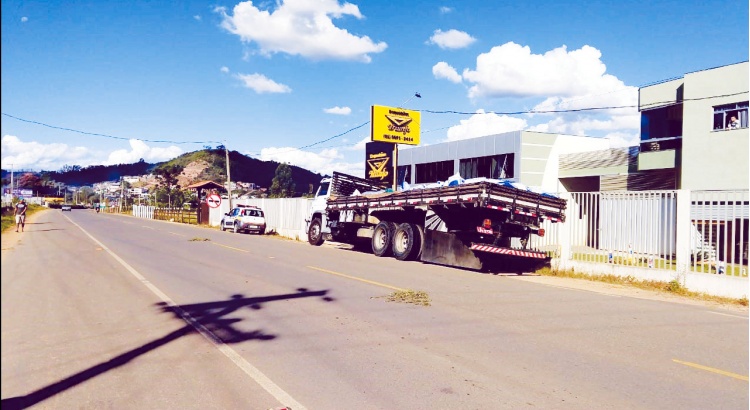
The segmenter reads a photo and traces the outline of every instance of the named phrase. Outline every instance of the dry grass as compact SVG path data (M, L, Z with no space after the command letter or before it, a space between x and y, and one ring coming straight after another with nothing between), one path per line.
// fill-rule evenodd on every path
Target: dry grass
M385 298L388 302L410 303L425 306L430 306L430 301L429 297L427 293L423 291L405 290L394 292Z
M693 299L724 304L743 306L748 306L748 298L743 298L739 299L717 296L688 290L677 280L666 282L650 280L643 280L630 276L623 277L609 274L598 275L576 272L573 270L559 270L548 268L542 268L535 273L545 276L565 277L613 284L630 286L641 289L668 293Z

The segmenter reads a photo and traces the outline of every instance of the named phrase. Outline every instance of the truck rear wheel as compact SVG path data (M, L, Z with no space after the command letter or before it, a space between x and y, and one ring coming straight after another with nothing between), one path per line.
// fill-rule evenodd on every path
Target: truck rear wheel
M375 255L381 257L386 256L390 256L392 252L392 244L393 234L395 230L395 225L393 222L385 221L381 221L375 227L372 238L372 250Z
M314 218L312 221L308 230L308 241L311 245L316 246L320 246L324 242L322 234L322 223L320 218Z
M393 235L392 246L394 257L399 260L413 260L419 255L422 244L422 240L418 225L411 223L402 223L397 228Z
M425 237L424 227L421 225L417 224L414 226L416 226L418 234L419 242L420 240L419 245L417 253L415 257L415 260L421 260L421 257L424 249Z

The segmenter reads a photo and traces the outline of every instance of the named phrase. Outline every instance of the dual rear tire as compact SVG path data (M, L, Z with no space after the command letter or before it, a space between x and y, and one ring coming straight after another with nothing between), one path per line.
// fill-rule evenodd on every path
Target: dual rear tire
M399 260L411 260L418 259L421 255L424 238L424 229L420 225L412 223L402 223L398 225L392 222L386 221L381 221L375 228L372 240L372 249L374 254L379 257L386 256L393 256Z

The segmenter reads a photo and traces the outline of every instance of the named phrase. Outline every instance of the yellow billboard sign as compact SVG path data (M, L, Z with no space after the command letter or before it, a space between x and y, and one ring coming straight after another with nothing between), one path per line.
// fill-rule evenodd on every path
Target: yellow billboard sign
M398 144L419 145L420 135L421 112L399 108L373 105L371 109L371 141L378 141Z

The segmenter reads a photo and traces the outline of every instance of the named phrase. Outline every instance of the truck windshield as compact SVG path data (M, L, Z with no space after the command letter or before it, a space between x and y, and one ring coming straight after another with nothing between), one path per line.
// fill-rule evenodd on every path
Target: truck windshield
M317 196L320 196L327 195L330 183L328 182L324 182L326 183L321 183Z

